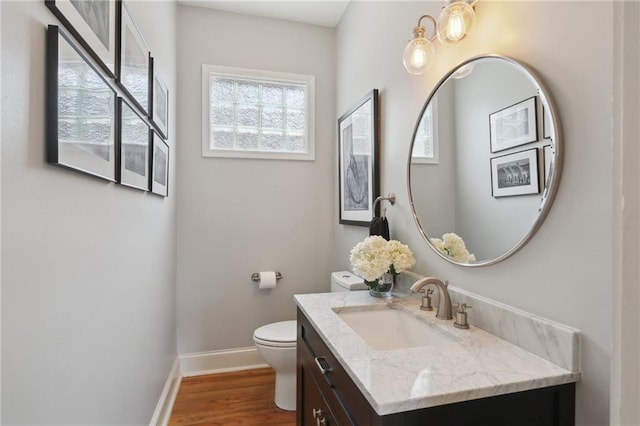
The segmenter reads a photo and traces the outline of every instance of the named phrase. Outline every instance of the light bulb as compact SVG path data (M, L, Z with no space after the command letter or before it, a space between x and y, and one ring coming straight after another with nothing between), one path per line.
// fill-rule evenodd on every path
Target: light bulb
M464 19L460 5L454 5L451 10L449 21L447 27L447 37L452 40L459 41L466 33L466 27Z
M403 55L403 63L405 68L409 73L417 75L425 72L430 68L434 60L435 54L435 50L431 42L427 39L423 37L419 37L410 41L405 48Z
M439 41L446 44L456 43L472 33L475 27L475 13L472 7L464 1L455 1L448 4L443 10L438 19L437 28L437 33Z
M424 46L421 42L419 46L417 43L413 48L411 52L410 63L412 67L420 69L426 66L427 62L427 53L424 48Z

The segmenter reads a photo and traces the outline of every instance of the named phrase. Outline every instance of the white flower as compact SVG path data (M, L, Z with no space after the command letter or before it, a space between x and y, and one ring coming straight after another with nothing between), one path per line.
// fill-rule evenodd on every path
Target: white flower
M382 236L370 236L363 241L357 244L351 251L350 260L354 273L362 277L365 281L374 282L386 272L397 274L413 267L416 262L411 251L407 246L395 240L387 241Z
M435 248L448 257L460 263L468 263L476 260L475 256L468 251L463 239L454 233L445 233L442 239L432 238L431 241Z
M387 241L380 236L371 236L356 245L351 251L350 261L353 268L354 273L360 276L367 281L375 281L387 271L391 263L391 256L387 248Z
M391 255L393 271L391 272L399 273L403 272L412 268L415 264L415 260L413 255L409 247L396 240L392 240L388 242L388 249Z

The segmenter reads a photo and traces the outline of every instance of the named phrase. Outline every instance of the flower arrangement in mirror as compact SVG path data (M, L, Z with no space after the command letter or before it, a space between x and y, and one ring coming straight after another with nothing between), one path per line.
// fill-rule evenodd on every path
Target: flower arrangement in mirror
M459 263L468 263L476 260L475 255L469 252L463 239L455 233L447 233L442 236L442 239L436 238L429 239L436 249L446 256Z
M350 253L350 260L352 267L354 273L363 278L365 284L369 287L371 295L379 297L386 297L390 296L395 278L399 273L411 269L415 264L415 259L409 247L396 240L387 241L382 236L371 236L354 246Z

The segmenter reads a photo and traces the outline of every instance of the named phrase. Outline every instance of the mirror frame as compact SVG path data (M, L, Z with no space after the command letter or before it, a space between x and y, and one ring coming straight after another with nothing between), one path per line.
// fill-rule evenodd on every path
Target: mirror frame
M559 186L564 155L562 131L556 107L547 87L532 67L510 57L497 54L485 54L472 57L459 64L449 71L433 88L422 108L415 125L408 156L407 169L407 184L409 200L413 217L419 232L432 250L442 258L451 263L466 267L476 267L493 265L507 259L523 247L534 235L541 226L551 207ZM417 216L411 184L411 170L413 146L421 119L427 107L440 88L458 70L465 65L481 59L497 59L507 62L525 75L539 90L538 96L545 109L549 112L551 128L554 139L555 150L552 161L551 182L544 188L537 217L527 233L512 247L503 254L493 259L479 261L472 263L463 263L455 261L442 253L434 246Z

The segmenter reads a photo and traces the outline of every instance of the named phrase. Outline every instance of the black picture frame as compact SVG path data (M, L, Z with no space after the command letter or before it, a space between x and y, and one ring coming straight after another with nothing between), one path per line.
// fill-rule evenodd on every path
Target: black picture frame
M538 148L534 148L495 157L490 159L491 172L492 194L494 198L523 195L538 194L540 191L539 179L538 174L539 170L538 159Z
M120 22L118 34L118 49L116 69L117 73L116 78L118 85L131 101L147 116L149 111L150 64L150 54L149 49L141 33L135 23L125 3L121 1L119 4L120 12Z
M119 97L117 104L117 133L118 137L117 150L117 183L126 186L145 191L149 191L150 175L150 162L149 158L151 137L150 128L145 119L126 99Z
M87 0L79 2L73 2L69 0L45 0L45 4L77 42L98 65L109 78L115 78L118 46L118 24L120 20L120 6L121 0Z
M51 164L74 170L110 181L116 181L116 92L87 56L62 29L55 25L49 25L47 29L46 46L46 161Z
M151 172L150 177L149 186L152 193L168 198L169 167L170 151L170 147L163 139L156 130L151 130L151 136L152 140L151 144L152 153L150 167Z
M379 135L380 123L378 93L378 89L373 89L338 119L338 145L339 219L340 224L360 226L369 226L372 218L375 214L373 206L375 198L379 195Z
M551 134L551 119L548 114L547 109L546 109L543 104L542 108L543 138L544 139L552 139Z
M545 189L549 186L550 180L553 174L553 161L555 154L553 145L543 145L542 148L544 169L543 167L544 175L543 180Z
M169 112L169 92L162 72L157 66L156 60L150 56L150 70L151 74L149 84L150 82L149 92L150 96L149 103L150 107L149 114L151 121L160 135L165 139L168 139Z
M533 96L524 100L504 108L489 115L490 137L490 148L492 154L504 150L538 141L537 110L537 97Z

